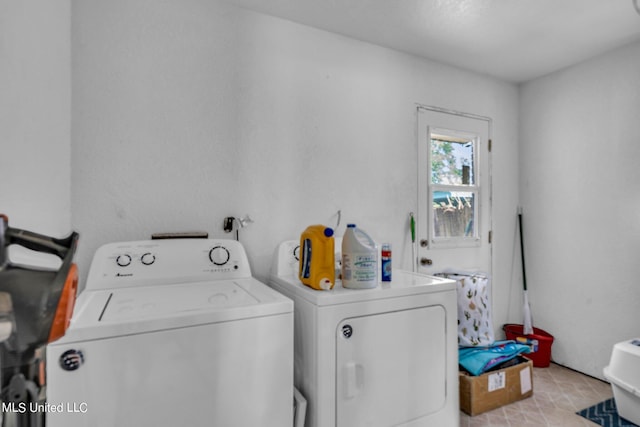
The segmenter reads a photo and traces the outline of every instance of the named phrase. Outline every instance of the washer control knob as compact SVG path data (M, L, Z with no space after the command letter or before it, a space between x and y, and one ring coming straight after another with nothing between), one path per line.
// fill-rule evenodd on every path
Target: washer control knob
M149 252L147 253L146 253L141 256L141 260L142 264L146 265L150 265L154 263L156 259L155 255Z
M119 255L116 259L116 261L117 265L121 267L125 267L131 264L132 260L131 256L127 254L122 254L124 255Z
M229 251L225 247L221 246L214 246L209 252L209 257L212 263L219 266L225 265L229 261L230 257Z

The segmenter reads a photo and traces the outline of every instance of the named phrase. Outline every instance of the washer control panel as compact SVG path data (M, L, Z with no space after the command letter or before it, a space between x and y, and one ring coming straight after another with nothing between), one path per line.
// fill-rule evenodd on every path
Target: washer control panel
M286 276L290 275L297 276L298 274L300 255L300 242L297 240L283 241L277 248L277 253L273 260L272 271L278 276Z
M247 256L243 246L238 241L226 239L160 239L156 240L110 243L99 248L94 255L87 281L87 289L104 289L163 284L173 284L187 282L245 278L252 277Z

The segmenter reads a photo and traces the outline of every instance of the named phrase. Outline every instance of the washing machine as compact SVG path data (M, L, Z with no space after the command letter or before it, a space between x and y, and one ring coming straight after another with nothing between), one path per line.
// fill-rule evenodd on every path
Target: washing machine
M307 399L306 427L324 427L459 426L459 417L456 286L454 281L400 270L392 271L392 282L382 282L373 289L345 289L338 279L331 291L318 291L304 285L297 279L299 241L285 241L276 248L269 282L271 286L294 301L294 383Z
M47 427L180 426L291 426L293 421L293 301L252 277L244 247L235 240L195 239L167 239L106 244L98 249L93 259L84 291L78 297L71 323L64 337L48 346L46 355L47 403L40 409L46 413Z

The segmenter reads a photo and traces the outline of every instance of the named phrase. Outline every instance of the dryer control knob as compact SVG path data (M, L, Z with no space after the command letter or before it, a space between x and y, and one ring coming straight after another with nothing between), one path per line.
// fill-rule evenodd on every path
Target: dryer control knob
M221 246L217 246L212 248L209 252L209 257L211 261L216 265L220 266L224 265L229 261L230 257L229 251L225 247Z
M149 253L146 253L141 256L141 260L142 264L146 265L150 265L154 263L156 259L155 255L151 254L153 253L147 252Z
M130 255L124 254L125 255L120 255L116 258L116 262L118 266L125 267L131 264L132 259Z

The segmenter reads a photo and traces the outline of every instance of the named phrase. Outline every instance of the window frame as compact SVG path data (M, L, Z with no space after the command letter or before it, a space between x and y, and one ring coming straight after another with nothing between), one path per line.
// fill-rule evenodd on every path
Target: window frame
M480 216L482 192L480 174L481 159L480 150L480 135L473 133L428 126L427 131L427 142L428 146L426 151L427 159L427 194L428 230L429 246L433 248L448 248L479 247L481 243L481 220ZM472 163L473 183L467 184L433 184L432 165L432 135L445 136L451 138L452 142L469 141L473 143L473 159ZM435 209L433 205L434 195L438 191L453 193L460 192L473 194L473 236L440 237L435 235Z

